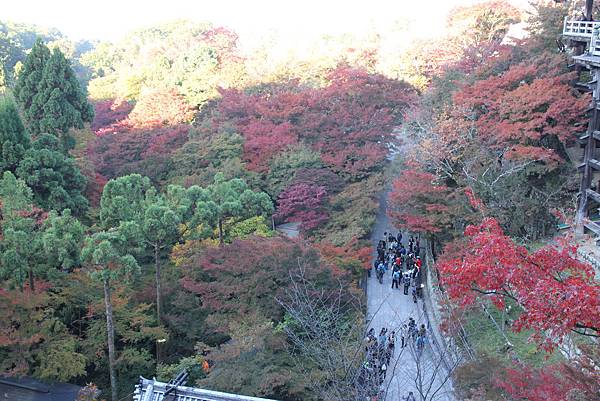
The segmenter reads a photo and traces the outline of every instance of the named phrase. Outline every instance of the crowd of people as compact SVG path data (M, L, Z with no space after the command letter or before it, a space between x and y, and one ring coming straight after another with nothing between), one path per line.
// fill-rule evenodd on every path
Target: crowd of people
M409 295L409 289L412 288L411 293L415 304L421 296L423 286L421 276L422 261L420 255L420 239L411 236L408 242L408 250L404 245L402 241L402 234L400 231L396 237L392 233L385 232L383 237L379 242L377 248L377 256L373 263L378 281L383 285L383 279L387 271L391 271L392 279L392 289L398 289L402 286L404 295Z
M373 265L378 282L383 285L383 279L386 273L390 270L392 281L391 289L403 290L403 295L409 295L410 288L415 304L422 295L423 284L421 279L422 267L420 239L411 235L406 248L402 240L404 236L399 231L396 237L391 232L385 232L383 238L378 242L377 253ZM385 327L381 328L378 335L375 334L375 329L371 327L365 338L365 346L366 358L361 371L361 380L380 386L384 384L396 346L402 349L410 345L414 347L417 357L421 356L427 341L427 331L424 324L418 325L413 318L409 316L408 320L399 325L397 330L389 330ZM413 393L409 392L408 396L404 397L405 400L415 400Z
M412 343L415 347L417 356L420 356L425 346L427 337L427 330L424 324L418 326L415 320L410 316L407 321L401 325L398 334L395 330L390 331L383 326L376 337L374 328L370 328L365 339L365 346L366 358L361 370L360 379L362 383L370 383L379 386L383 385L393 356L395 351L397 339L399 342L399 346L401 350L407 347Z

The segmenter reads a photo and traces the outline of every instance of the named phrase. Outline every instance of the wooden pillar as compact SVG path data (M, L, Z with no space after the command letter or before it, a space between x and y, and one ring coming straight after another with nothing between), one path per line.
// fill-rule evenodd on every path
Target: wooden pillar
M587 21L592 21L593 15L592 17L593 5L593 0L586 0L585 13L585 17Z
M589 164L589 160L595 158L596 140L593 135L594 131L600 130L600 112L597 107L600 107L600 92L599 83L595 82L595 87L592 93L592 114L589 121L587 132L588 136L586 146L584 152L583 169L580 188L580 195L576 218L576 230L579 234L584 232L583 220L588 216L589 203L589 199L586 191L591 188L593 176L593 170ZM600 69L592 69L594 80L598 81L600 77Z

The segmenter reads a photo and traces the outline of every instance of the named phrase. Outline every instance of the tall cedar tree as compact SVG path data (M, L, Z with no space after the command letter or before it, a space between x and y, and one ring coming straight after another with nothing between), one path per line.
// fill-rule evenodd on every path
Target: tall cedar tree
M92 122L94 114L93 107L88 102L85 94L76 78L69 62L60 50L55 48L52 53L42 41L38 39L25 61L23 69L19 75L14 91L17 101L22 108L29 128L32 134L49 133L59 136L65 150L71 149L74 145L74 140L67 132L72 128L83 128L84 122Z
M24 156L25 152L30 146L30 138L24 127L14 104L10 98L6 97L0 97L0 172L7 171L15 172L18 165Z
M49 134L41 134L33 143L31 148L25 152L25 156L17 169L17 174L20 179L24 180L34 193L34 201L41 207L48 210L52 209L60 211L67 208L77 215L83 214L89 205L83 194L86 188L86 180L71 157L65 156L61 149L58 139Z

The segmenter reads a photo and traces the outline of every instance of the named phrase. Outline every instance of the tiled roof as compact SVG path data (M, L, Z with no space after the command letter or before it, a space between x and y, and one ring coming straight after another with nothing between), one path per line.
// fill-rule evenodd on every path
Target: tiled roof
M140 382L136 387L134 401L226 401L277 401L275 400L239 395L201 389L192 387L182 386L177 386L166 396L164 395L168 387L170 387L168 383L161 382L140 377Z
M19 378L11 377L0 377L0 401L75 401L81 387L75 385L64 383L53 383L47 384L31 377L23 377Z

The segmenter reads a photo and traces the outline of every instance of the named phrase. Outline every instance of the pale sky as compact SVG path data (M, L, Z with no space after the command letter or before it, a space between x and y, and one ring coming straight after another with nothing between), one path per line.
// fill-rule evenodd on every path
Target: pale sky
M384 26L396 20L407 19L415 21L414 30L419 36L440 31L448 9L460 4L472 3L478 0L274 0L97 0L40 0L18 1L2 0L0 19L36 24L56 28L73 39L87 39L116 40L131 30L159 22L181 18L209 21L217 25L227 26L238 32L242 38L272 33L291 40L325 34L346 33L359 33L373 26ZM527 0L513 0L522 4Z

